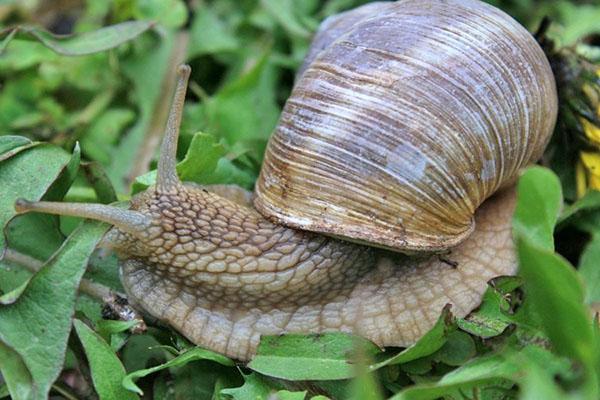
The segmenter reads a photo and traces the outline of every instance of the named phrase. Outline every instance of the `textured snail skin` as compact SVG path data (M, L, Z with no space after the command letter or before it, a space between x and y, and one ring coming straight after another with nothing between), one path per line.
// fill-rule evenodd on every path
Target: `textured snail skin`
M489 199L476 213L477 229L466 241L447 254L415 258L273 224L250 207L239 204L247 197L242 189L219 190L219 194L234 195L237 203L202 189L181 185L166 194L156 193L152 188L134 198L131 208L151 218L153 222L143 235L129 235L114 227L105 240L123 257L122 280L130 301L181 332L193 342L240 360L248 360L255 352L260 336L287 333L317 333L331 331L345 331L366 337L381 346L408 346L432 327L444 306L451 303L454 315L463 317L479 304L488 280L497 276L514 274L516 267L511 236L511 216L514 208L515 190L509 189Z
M547 59L533 37L512 18L494 7L475 0L404 0L396 2L370 4L325 21L316 38L266 151L260 177L257 183L255 205L258 211L276 223L403 251L441 251L462 242L474 229L473 216L478 206L499 188L513 182L522 168L539 158L549 139L556 121L557 101L555 82Z

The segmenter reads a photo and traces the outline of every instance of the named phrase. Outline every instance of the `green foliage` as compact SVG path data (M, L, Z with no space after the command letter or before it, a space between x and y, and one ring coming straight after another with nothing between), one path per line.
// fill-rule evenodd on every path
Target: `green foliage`
M142 390L134 383L135 380L161 370L168 368L182 366L194 360L210 360L226 366L234 366L233 362L226 357L208 350L201 348L194 348L180 353L173 359L163 364L150 368L135 371L124 377L122 383L125 388L141 395L143 394Z
M21 375L24 366L35 384L27 398L45 399L52 383L58 376L62 368L68 338L71 327L71 317L73 313L77 288L90 255L108 227L103 224L93 222L84 224L69 237L58 251L30 281L16 303L0 307L0 342L20 362L0 361L0 370L9 376L20 375L19 380L27 379Z
M74 320L74 324L78 336L84 348L90 367L95 388L101 400L121 400L135 399L138 397L125 389L121 382L125 375L125 369L110 347L101 337L79 320Z
M302 335L268 336L262 338L257 355L247 366L253 370L263 374L288 380L333 380L349 378L356 374L352 365L354 349L358 349L370 357L379 352L378 348L366 340L341 333L332 333L320 335Z
M37 39L40 43L59 54L69 56L78 56L91 54L111 49L133 39L151 27L153 23L141 21L131 21L108 27L101 28L97 30L70 37L65 37L54 35L46 30L35 27L24 26L16 28L16 35L9 33L5 40L10 40L21 35L30 35ZM1 47L6 48L9 43L3 43Z
M259 172L266 143L315 29L323 18L366 2L362 0L294 1L289 0L199 1L118 0L111 2L84 2L76 12L50 7L48 13L25 2L11 2L0 8L0 205L0 254L7 253L0 263L0 373L0 398L8 393L15 399L46 398L50 390L78 397L90 396L60 374L70 374L94 389L100 399L148 397L170 399L316 399L335 398L382 399L543 398L594 399L600 397L600 333L592 317L600 300L600 195L595 191L564 207L562 197L573 198L569 177L575 165L568 159L551 163L555 171L535 167L521 177L514 226L521 277L496 279L488 289L479 308L465 318L453 318L450 308L445 310L431 331L407 349L382 349L349 334L295 335L262 338L258 354L247 366L237 366L230 359L190 344L170 329L150 322L145 334L132 334L138 322L101 319L103 301L76 293L82 277L120 293L116 258L103 252L91 254L107 226L89 222L75 228L78 221L40 214L15 215L14 205L16 198L102 202L123 200L155 183L155 158L170 100L169 90L175 64L188 62L193 70L180 141L178 172L184 180L201 184L232 183L251 189ZM534 30L546 13L558 22L551 27L550 35L566 45L598 31L599 6L565 1L490 0ZM557 254L571 244L571 235L583 236L580 250ZM547 154L552 158L561 152L556 137ZM50 33L65 23L68 37Z

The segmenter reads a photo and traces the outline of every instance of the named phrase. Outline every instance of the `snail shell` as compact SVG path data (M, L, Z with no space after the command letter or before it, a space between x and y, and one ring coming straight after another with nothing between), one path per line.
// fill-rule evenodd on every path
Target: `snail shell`
M523 167L540 157L553 131L557 112L557 99L555 83L549 63L534 38L512 18L496 8L475 0L403 0L398 2L369 4L327 20L318 33L266 151L265 160L256 188L255 208L273 221L295 228L319 232L400 251L443 250L461 243L474 229L474 213L481 203L498 189L512 182Z

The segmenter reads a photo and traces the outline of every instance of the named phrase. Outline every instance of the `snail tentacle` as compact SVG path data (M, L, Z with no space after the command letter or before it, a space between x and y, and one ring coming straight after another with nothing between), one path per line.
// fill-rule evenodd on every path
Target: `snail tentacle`
M20 199L15 203L15 208L18 213L37 212L93 219L111 224L123 231L133 235L143 235L152 222L150 217L140 212L102 204L57 202L42 201L34 202Z
M156 186L156 190L164 193L168 192L181 183L177 175L176 166L177 161L176 157L180 126L183 113L185 99L191 68L187 65L182 65L178 67L178 79L173 101L169 115L165 135L161 147L157 170Z

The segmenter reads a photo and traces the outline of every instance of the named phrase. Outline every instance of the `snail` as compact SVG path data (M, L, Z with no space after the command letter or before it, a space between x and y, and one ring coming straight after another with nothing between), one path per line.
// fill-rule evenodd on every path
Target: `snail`
M328 18L320 28L268 145L254 195L238 187L223 185L201 187L180 182L175 169L177 141L190 68L182 65L160 153L156 184L131 199L129 210L98 204L17 201L17 212L35 211L97 219L114 225L104 240L119 254L122 281L131 302L176 329L193 342L242 361L254 355L261 335L342 331L360 335L381 346L409 346L431 328L446 305L451 303L453 314L462 318L478 306L490 278L515 273L517 264L511 234L511 220L515 205L514 183L520 170L540 157L552 133L557 113L556 87L548 61L533 37L507 14L477 0L401 0L397 2L374 3Z

